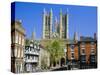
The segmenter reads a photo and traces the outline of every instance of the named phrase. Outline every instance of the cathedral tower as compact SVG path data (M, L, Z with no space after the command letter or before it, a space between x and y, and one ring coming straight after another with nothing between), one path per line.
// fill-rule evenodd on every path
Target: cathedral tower
M52 15L53 17L52 9L53 8L51 8L49 16L50 16L49 19L50 17L49 21L50 19L49 23L50 21L50 40L52 37L52 29L53 21L52 23L53 18Z
M46 25L45 21L46 17L46 12L44 7L43 16L43 29L42 33L43 31L42 36L43 34L42 38L45 39L45 23Z
M62 9L60 9L60 34L59 32L60 36L60 40L62 37Z
M53 17L52 9L51 7L50 13L47 13L44 8L43 17L43 39L51 39L52 37L52 17L53 19L52 15Z

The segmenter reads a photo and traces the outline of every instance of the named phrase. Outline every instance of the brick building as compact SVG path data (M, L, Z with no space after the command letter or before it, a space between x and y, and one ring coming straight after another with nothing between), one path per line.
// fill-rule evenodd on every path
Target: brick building
M80 63L81 68L90 68L88 67L93 68L91 67L96 68L97 66L97 39L95 39L95 35L94 34L94 38L90 37L80 37L79 46L79 53L80 57L79 55L80 59L79 57Z
M79 69L79 67L83 69L86 68L96 68L97 66L97 41L96 34L94 34L94 37L87 37L81 36L79 42L78 40L74 38L75 39L68 42L66 48L67 46L67 57L68 65L72 65L72 64L76 65L80 65L78 67Z

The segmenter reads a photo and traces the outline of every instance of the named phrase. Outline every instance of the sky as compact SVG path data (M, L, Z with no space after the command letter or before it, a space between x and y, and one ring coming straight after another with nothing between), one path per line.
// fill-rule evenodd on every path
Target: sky
M15 9L15 12L11 12L11 18L16 20L20 20L22 21L22 25L26 32L25 33L27 38L31 38L32 32L35 32L35 39L41 39L42 37L42 29L43 21L42 23L43 18L42 20L43 16L43 13L44 7L46 11L49 12L50 12L51 7L52 8L53 14L53 21L56 16L58 19L59 20L60 9L62 9L63 14L65 13L69 14L69 35L70 39L73 39L74 33L75 32L77 32L78 36L78 38L81 36L89 36L93 37L94 33L97 33L97 7L85 6L72 5L68 5L64 4L65 5L59 4L48 4L38 3L22 2L15 2L15 7L14 7L12 3L12 7L11 7L13 11ZM15 14L15 17L12 16L12 14Z

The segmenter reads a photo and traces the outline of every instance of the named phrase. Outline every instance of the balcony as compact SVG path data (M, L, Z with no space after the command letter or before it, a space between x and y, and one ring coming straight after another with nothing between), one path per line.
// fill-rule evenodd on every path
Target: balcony
M35 55L39 55L39 52L33 51L25 51L25 54Z
M28 63L37 63L39 61L36 59L25 59L25 62Z

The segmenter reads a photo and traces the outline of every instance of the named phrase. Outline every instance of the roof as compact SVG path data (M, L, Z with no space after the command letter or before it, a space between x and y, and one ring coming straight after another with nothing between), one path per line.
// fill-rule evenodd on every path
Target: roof
M16 21L12 21L11 24L11 31L15 31L16 30L20 32L25 35L25 30L22 26L22 25L21 21L17 20Z
M83 37L83 35L80 39L80 41L85 41L89 42L92 41L96 41L94 38L90 37Z

